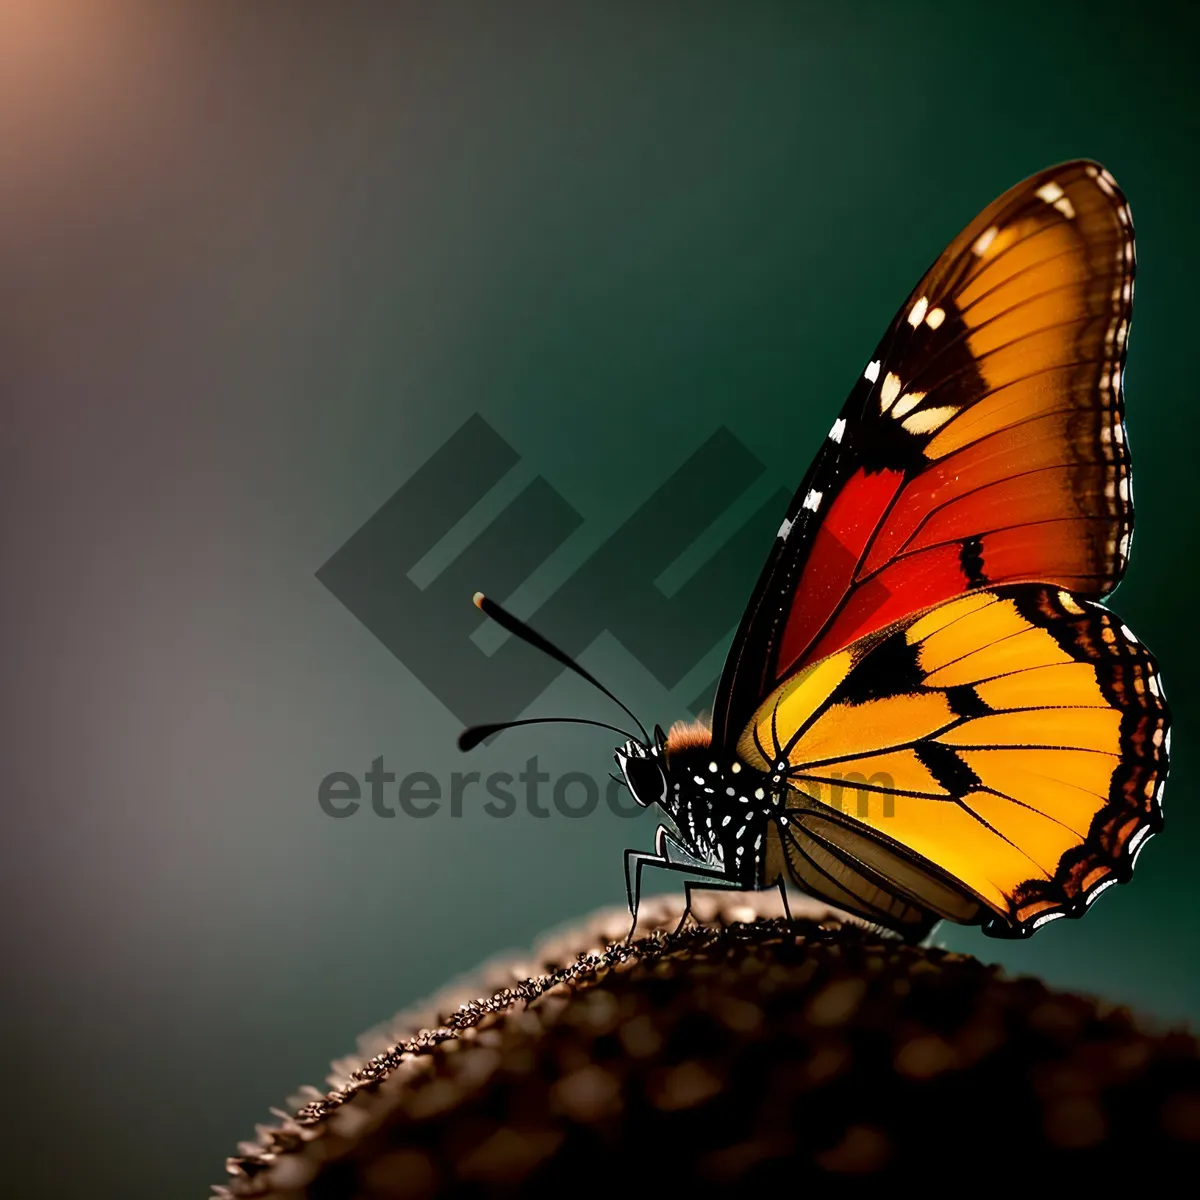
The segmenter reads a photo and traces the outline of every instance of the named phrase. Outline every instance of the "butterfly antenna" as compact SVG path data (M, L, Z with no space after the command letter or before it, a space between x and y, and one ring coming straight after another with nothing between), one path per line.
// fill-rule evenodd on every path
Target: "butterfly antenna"
M474 604L486 615L507 630L557 661L593 685L621 708L634 722L641 732L643 741L649 743L651 739L647 731L635 714L606 687L589 672L563 651L481 592L475 592L473 599Z
M508 722L472 726L462 732L458 739L459 750L469 751L486 739L496 733L519 726L553 723L570 723L593 726L610 730L629 738L637 737L627 730L606 723L582 718L560 717L542 717L516 720Z

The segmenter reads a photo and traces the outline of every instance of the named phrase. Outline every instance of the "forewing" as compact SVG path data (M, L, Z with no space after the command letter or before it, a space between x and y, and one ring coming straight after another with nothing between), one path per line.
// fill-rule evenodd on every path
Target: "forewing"
M982 212L949 246L908 297L855 387L789 509L730 651L713 710L717 744L731 744L763 697L792 672L912 613L972 589L1020 581L1050 582L1081 597L1099 598L1116 587L1127 563L1133 518L1128 449L1123 420L1122 378L1133 298L1134 242L1129 208L1110 174L1094 163L1078 161L1044 171L1012 189Z

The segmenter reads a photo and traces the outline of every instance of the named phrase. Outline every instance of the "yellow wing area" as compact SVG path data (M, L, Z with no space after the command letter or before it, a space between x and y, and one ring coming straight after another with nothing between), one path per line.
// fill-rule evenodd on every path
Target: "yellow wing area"
M737 753L747 764L773 777L785 796L766 865L788 873L801 886L886 925L913 927L929 914L980 924L996 935L1025 935L1056 916L1079 916L1106 885L1127 879L1140 846L1161 827L1161 789L1168 769L1168 714L1156 666L1148 651L1109 609L1046 585L1018 585L967 594L861 640L799 673L766 698L741 736Z

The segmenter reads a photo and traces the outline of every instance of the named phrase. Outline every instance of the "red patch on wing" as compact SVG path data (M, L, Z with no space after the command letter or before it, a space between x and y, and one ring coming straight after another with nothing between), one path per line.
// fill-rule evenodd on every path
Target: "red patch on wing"
M967 586L967 578L961 564L959 546L955 544L939 546L911 555L891 564L866 583L855 588L828 630L806 656L811 662L835 652L859 638L883 628L901 618L961 594Z
M903 471L889 470L869 473L861 467L844 485L832 503L813 540L812 549L795 591L781 644L776 670L776 679L785 676L819 633L850 588L862 557L904 479Z
M1102 489L1102 483L1089 489L1079 478L1081 464L1096 461L1094 449L1075 447L1069 415L1058 413L1027 421L1013 429L1000 431L926 467L898 497L864 559L858 578L869 576L909 548L931 544L939 532L948 537L972 537L1006 525L1071 515L1082 498Z

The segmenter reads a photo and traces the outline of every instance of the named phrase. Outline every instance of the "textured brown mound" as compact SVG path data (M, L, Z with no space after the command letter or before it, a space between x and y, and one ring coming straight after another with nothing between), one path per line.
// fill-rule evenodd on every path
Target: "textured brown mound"
M341 1082L327 1095L316 1093L227 1164L232 1181L216 1194L236 1197L382 1198L668 1189L672 1195L806 1185L854 1176L987 1193L1004 1178L1041 1191L1049 1183L1116 1185L1143 1173L1200 1168L1200 1047L1189 1033L1147 1033L1126 1010L1049 989L1033 979L1011 979L969 957L905 945L833 918L821 905L807 906L791 926L776 915L778 898L760 896L703 908L704 925L669 934L681 910L677 902L654 901L651 935L621 946L622 915L607 913L541 947L532 965L493 968L486 987L447 993L436 1010L367 1037L363 1056L337 1066Z

